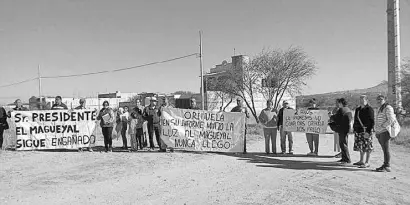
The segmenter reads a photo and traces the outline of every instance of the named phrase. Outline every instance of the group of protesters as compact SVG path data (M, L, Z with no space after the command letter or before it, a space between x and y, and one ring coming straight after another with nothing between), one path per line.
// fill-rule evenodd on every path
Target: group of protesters
M362 168L370 168L370 156L373 149L373 140L374 134L380 144L384 155L384 164L376 169L376 171L383 172L390 172L390 140L392 137L390 131L392 126L397 120L392 106L386 102L386 97L382 95L377 96L378 109L376 115L373 109L369 104L367 95L360 95L360 105L355 109L354 113L348 108L346 99L342 98L336 99L336 105L332 112L329 112L329 126L334 131L335 151L340 152L334 157L341 158L338 162L342 164L350 164L351 160L348 147L348 134L354 133L354 145L353 150L360 152L360 160L352 165ZM272 101L268 100L266 108L262 110L259 116L259 120L263 126L263 130L265 139L265 152L270 155L270 147L272 147L272 154L282 154L286 154L286 136L288 140L289 150L288 154L293 155L292 147L293 143L293 139L292 132L284 131L283 126L283 115L284 109L290 109L288 101L283 101L282 108L278 111L272 107L273 105ZM310 151L307 156L318 156L319 140L319 134L306 133L306 137ZM316 104L316 99L309 100L309 110L319 110ZM281 152L277 153L276 144L276 140L277 132L279 132L280 138Z
M384 155L384 164L375 171L390 172L390 147L389 145L391 137L389 129L395 119L395 115L392 106L387 103L385 96L379 95L377 98L379 108L375 116L373 108L368 103L368 99L366 95L360 95L360 105L354 110L354 117L351 110L347 107L347 102L344 98L336 99L336 105L332 112L329 112L329 126L334 132L334 147L335 151L340 152L334 157L341 158L338 162L342 164L350 164L351 160L348 147L348 137L349 133L354 133L354 145L353 150L360 152L360 160L352 165L362 168L366 168L370 167L369 161L371 153L373 150L373 136L375 135L381 145ZM141 104L141 101L137 98L135 107L131 110L126 106L119 109L116 114L110 106L108 101L103 101L103 107L98 113L97 120L100 120L100 124L104 140L105 152L112 152L112 135L115 123L118 127L117 131L121 134L123 143L122 149L128 150L127 137L127 130L131 138L131 151L141 150L148 145L147 141L143 135L143 123L147 121L147 126L150 146L148 150L153 152L154 148L153 134L155 134L158 147L160 152L166 152L167 148L166 144L160 139L160 134L161 128L160 123L161 109L173 107L165 96L162 106L157 106L158 101L155 97L151 97L149 105L144 108ZM273 102L269 99L266 104L266 108L262 110L258 118L263 127L263 132L265 139L265 150L266 154L286 154L286 138L288 142L288 154L293 155L293 137L292 132L284 130L283 123L283 115L285 109L293 109L285 99L282 103L282 108L278 111L273 108ZM319 146L319 134L306 133L306 137L310 152L306 154L309 156L318 156ZM8 129L7 118L11 117L11 111L7 112L1 106L0 111L0 148L2 148L3 142L3 134L4 130ZM243 104L242 99L237 98L237 106L232 109L231 112L240 112L245 113L247 119L250 117L247 109ZM61 96L57 96L51 110L68 110L67 106L62 101ZM21 100L16 100L14 111L27 111L28 109L22 106ZM82 98L79 102L79 106L74 109L78 110L87 109L86 104L86 99ZM309 110L319 110L315 99L309 101ZM189 109L199 110L196 104L195 98L191 98ZM280 135L280 144L281 152L277 152L276 145L277 131ZM88 151L93 151L92 147L88 147ZM243 151L246 153L246 143ZM81 147L78 151L83 151ZM170 148L171 153L174 150ZM271 146L272 152L269 151Z

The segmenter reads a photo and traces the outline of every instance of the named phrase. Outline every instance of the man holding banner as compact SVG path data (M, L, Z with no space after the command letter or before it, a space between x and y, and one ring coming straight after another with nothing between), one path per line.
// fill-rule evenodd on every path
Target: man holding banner
M306 133L306 136L308 144L310 151L311 152L306 155L310 156L318 156L319 138L319 134L310 133ZM316 107L316 99L314 98L309 101L310 107L309 106L308 110L318 110L320 109Z
M281 154L285 154L286 152L286 136L288 137L289 145L289 154L293 154L293 139L292 132L284 130L283 122L284 120L284 110L287 109L293 109L289 107L289 104L285 99L282 104L283 107L279 110L278 116L277 127L279 128L281 145Z
M79 104L81 104L74 109L76 110L83 110L87 109L86 106L86 100L85 98L81 98L79 101ZM90 144L90 147L88 149L89 152L93 152L93 150ZM81 152L84 150L80 147L79 149L78 147L78 151Z
M237 98L237 106L232 109L231 112L238 112L245 113L245 116L247 120L250 117L248 112L247 108L243 106L243 103L241 98ZM247 127L246 123L245 123L244 146L244 151L245 155L247 151L246 148L246 137Z

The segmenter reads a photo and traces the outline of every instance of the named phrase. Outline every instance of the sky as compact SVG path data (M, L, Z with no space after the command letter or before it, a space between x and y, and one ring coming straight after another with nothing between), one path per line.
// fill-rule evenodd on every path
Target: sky
M123 68L179 57L199 52L199 30L203 30L203 61L205 72L225 60L230 61L233 53L254 56L264 49L286 49L292 46L299 46L317 62L318 70L315 76L308 80L302 94L313 94L360 88L372 87L387 79L387 39L386 0L241 0L175 0L171 1L147 0L24 0L0 0L0 102L13 102L17 97L27 101L29 97L39 95L38 80L7 87L2 86L38 77L38 66L42 77L75 74ZM119 72L70 78L42 79L42 94L49 96L60 95L64 97L95 96L99 93L114 92L163 92L168 93L180 90L199 92L200 80L199 58L194 56L176 61ZM403 58L410 58L410 0L401 0L401 54Z

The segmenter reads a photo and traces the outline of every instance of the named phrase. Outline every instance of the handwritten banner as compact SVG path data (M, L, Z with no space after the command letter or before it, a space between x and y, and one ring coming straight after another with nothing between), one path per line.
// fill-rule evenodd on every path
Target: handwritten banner
M245 122L245 117L244 113L236 113L216 112L200 110L194 110L170 108L163 108L161 118L161 128L162 126L161 138L168 147L174 147L172 148L194 151L230 152L243 152L244 146Z
M327 129L328 123L329 118L327 110L314 110L300 109L296 110L290 109L285 109L283 117L283 126L285 131L298 132L308 133L321 134L325 134Z
M96 111L91 110L59 111L49 110L45 111L16 111L12 112L12 120L15 124L16 127L15 132L17 137L16 150L33 150L56 149L72 149L93 146L96 140L94 133L96 126Z

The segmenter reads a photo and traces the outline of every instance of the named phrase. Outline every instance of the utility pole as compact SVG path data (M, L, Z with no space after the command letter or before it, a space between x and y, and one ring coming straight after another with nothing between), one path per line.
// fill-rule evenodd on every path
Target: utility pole
M38 78L39 94L39 107L41 111L43 109L42 102L42 87L41 78L40 69L40 65L38 65Z
M203 70L203 66L202 49L202 31L199 31L200 41L200 50L199 54L200 62L200 69L201 83L201 87L200 85L201 91L201 103L202 101L201 106L202 110L206 110L205 109L204 87Z
M400 112L402 108L401 85L401 68L400 45L400 29L399 14L400 0L387 0L387 21L388 43L388 98L394 107L396 112Z

